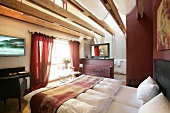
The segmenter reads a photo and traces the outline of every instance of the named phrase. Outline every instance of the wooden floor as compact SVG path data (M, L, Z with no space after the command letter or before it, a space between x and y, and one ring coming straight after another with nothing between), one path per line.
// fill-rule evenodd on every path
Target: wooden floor
M22 101L21 112L19 112L18 101L17 99L8 99L6 103L6 106L4 106L4 103L1 99L0 104L0 113L30 113L25 110L27 112L23 112L23 109L27 106L27 102L23 99ZM125 79L126 75L116 75L118 74L114 75L115 77L115 79L122 80L124 81L123 85L125 85Z
M19 112L19 109L18 100L14 98L15 99L7 99L6 103L6 107L4 104L4 102L2 99L0 102L0 113L23 113L25 112L22 112L24 108L26 107L27 103L25 100L22 100L21 111L21 112Z
M126 82L126 75L122 74L114 74L114 79L121 80L125 82Z

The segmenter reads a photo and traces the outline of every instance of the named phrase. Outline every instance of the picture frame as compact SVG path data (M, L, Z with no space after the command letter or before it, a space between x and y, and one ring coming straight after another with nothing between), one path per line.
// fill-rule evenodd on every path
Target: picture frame
M157 49L158 51L163 50L169 50L170 48L170 0L162 0L162 1L157 11Z

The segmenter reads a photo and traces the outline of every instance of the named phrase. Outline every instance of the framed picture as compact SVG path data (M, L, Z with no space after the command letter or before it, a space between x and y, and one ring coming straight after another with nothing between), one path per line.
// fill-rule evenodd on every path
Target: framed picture
M157 49L160 50L166 50L170 49L170 0L162 0L162 1L157 11Z

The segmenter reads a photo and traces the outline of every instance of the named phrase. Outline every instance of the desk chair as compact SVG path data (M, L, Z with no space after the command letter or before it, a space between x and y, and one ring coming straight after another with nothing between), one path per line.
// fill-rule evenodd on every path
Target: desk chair
M19 107L19 111L21 111L21 89L19 79L18 77L2 77L4 78L0 78L0 100L4 100L4 105L6 105L6 99L11 98L18 98Z

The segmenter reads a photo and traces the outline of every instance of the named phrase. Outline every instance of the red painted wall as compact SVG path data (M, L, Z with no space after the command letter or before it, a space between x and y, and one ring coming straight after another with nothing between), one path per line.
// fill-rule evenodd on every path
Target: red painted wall
M157 10L161 2L161 0L154 0L153 5L153 30L154 44L154 50L153 48L154 55L154 59L161 59L170 61L170 50L161 51L157 51L157 26L156 25L157 21L157 17L156 19L157 15Z
M129 14L128 14L126 19L127 25L126 23L127 29L127 37L126 41L127 45L127 76L126 80L128 85L129 81L134 80L141 81L148 77L148 75L153 75L153 28L152 3L153 0L145 0L144 9L144 17L142 18L137 19L136 16L136 8ZM141 82L138 82L134 81L134 84L137 85Z

